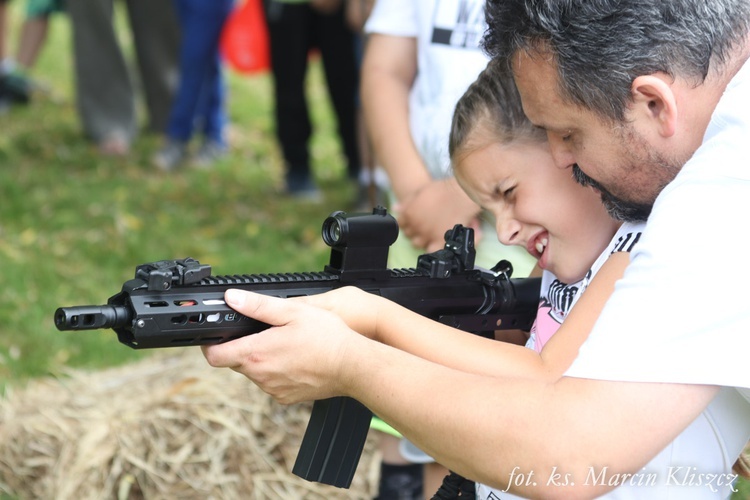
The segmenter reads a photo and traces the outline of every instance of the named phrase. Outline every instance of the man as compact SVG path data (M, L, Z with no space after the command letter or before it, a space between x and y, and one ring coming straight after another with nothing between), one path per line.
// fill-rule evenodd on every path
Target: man
M579 167L578 177L596 185L615 215L654 210L626 272L566 376L551 384L493 377L479 352L472 352L473 367L462 361L463 344L443 331L408 327L391 335L362 326L386 319L375 311L346 312L357 293L346 291L301 302L230 293L227 301L239 311L278 327L271 332L204 350L214 366L230 366L248 376L284 403L344 394L357 398L443 464L475 480L533 497L590 497L608 493L614 498L725 498L732 489L730 467L750 436L750 372L746 371L750 313L742 292L750 273L721 254L727 239L732 250L750 246L746 217L750 210L750 63L750 7L745 0L679 0L655 2L636 0L580 0L556 1L500 0L487 2L488 26L486 50L513 70L529 119L547 130L553 152L560 167Z
M708 234L732 234L745 225L750 189L750 168L747 164L750 104L747 94L750 87L750 4L741 0L704 1L690 0L645 3L602 0L594 2L537 1L525 16L519 12L524 2L490 1L488 6L489 32L484 45L490 54L507 62L514 74L528 118L546 131L557 163L562 168L572 168L579 179L598 188L612 212L626 219L630 212L654 211L621 288L606 309L594 333L609 337L596 342L609 344L618 359L601 358L609 378L631 377L631 369L622 365L637 362L645 367L639 379L644 381L700 383L750 387L750 374L739 369L747 360L742 348L727 354L725 347L743 339L746 346L750 315L741 298L732 296L745 272L720 265L720 245ZM684 271L700 260L712 264L710 301L700 301L708 314L695 313L695 275ZM707 370L694 370L696 361L711 359L723 361ZM664 357L674 358L675 366L661 364ZM580 362L568 374L585 372ZM619 334L616 345L610 338Z

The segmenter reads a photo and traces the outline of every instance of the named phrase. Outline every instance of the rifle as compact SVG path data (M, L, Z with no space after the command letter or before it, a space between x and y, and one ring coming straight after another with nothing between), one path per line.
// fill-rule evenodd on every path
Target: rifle
M237 313L224 303L224 293L230 287L285 298L318 294L343 286L355 286L393 301L415 312L453 327L492 338L496 329L529 329L536 315L540 283L539 278L511 279L512 265L502 260L491 271L475 268L474 230L458 225L446 232L444 249L419 256L416 268L387 269L388 249L398 236L398 224L385 208L378 206L370 213L333 212L323 223L322 238L331 249L330 260L322 272L212 276L211 267L191 258L155 262L137 266L134 279L125 282L120 292L108 299L107 304L57 308L54 316L55 324L60 331L74 330L113 329L121 343L135 349L203 345L225 342L265 330L268 325ZM364 447L372 414L364 405L349 397L336 397L315 402L292 473L305 479L344 488L349 487Z

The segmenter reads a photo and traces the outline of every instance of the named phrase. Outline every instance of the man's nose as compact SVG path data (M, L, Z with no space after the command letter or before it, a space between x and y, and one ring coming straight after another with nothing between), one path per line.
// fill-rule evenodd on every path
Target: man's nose
M572 167L576 162L575 158L571 151L569 144L556 134L548 134L548 140L551 153L556 166L563 169Z

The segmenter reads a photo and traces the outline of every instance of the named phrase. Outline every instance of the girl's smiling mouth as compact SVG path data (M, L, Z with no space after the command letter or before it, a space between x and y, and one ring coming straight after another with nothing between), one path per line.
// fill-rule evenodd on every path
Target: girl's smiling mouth
M549 242L549 235L547 231L542 231L538 233L527 242L526 248L529 253L537 259L541 259L544 253Z

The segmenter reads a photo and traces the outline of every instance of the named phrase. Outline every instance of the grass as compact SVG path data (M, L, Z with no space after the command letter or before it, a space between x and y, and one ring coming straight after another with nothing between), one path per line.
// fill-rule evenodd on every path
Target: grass
M15 107L0 118L0 286L0 386L58 372L65 366L96 368L129 361L149 353L132 351L118 344L112 332L58 332L51 321L58 306L105 303L133 274L136 264L190 256L212 265L215 274L321 270L329 254L318 233L323 220L332 210L349 210L354 191L347 181L320 66L314 62L309 78L313 120L317 128L310 144L315 174L326 198L319 204L304 204L278 195L282 177L282 164L273 130L271 81L268 75L248 76L228 73L231 154L210 170L184 169L168 174L153 169L148 160L159 145L159 137L142 133L128 158L103 158L81 134L73 96L72 52L67 18L53 18L52 33L32 76L51 88L51 94L38 96L29 107ZM123 35L126 48L131 42Z

